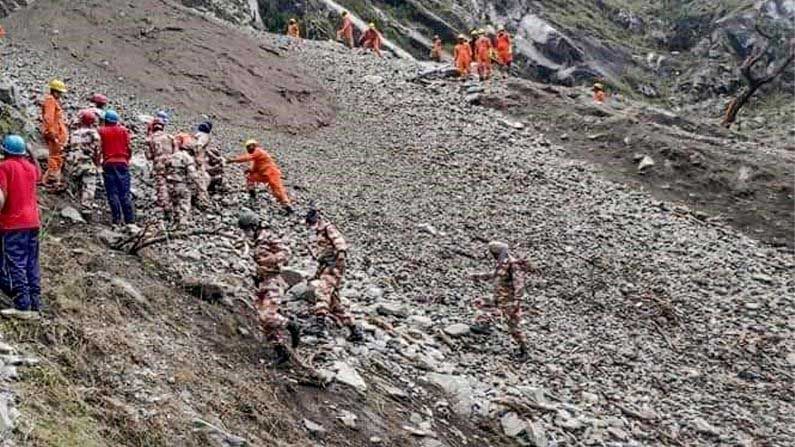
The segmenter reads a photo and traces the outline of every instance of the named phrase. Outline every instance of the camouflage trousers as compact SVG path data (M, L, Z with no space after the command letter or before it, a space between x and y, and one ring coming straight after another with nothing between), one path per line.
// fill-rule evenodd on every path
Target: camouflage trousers
M191 211L191 191L187 184L183 182L168 182L168 194L170 198L170 207L173 213L173 217L178 226L183 227L188 224Z
M159 212L171 211L171 200L169 196L169 187L165 169L160 170L156 168L153 173L154 181L154 185L156 196L156 206Z
M475 300L474 305L477 311L477 313L473 323L483 325L493 325L503 319L507 327L509 335L520 345L526 345L527 340L521 329L521 325L523 321L523 314L521 302L508 295L498 295L491 298L487 298Z
M289 320L279 312L279 304L285 287L285 283L279 274L267 274L260 277L260 282L254 303L258 318L263 331L268 342L277 345L288 345L288 334L286 328Z
M86 166L79 166L72 170L67 164L66 175L69 180L69 184L79 198L81 209L84 211L92 211L97 187L97 171L93 164Z
M206 171L202 170L197 170L197 172L199 179L191 185L193 201L194 201L196 206L201 209L205 209L210 206L210 200L208 190L210 182L210 178Z
M344 270L344 263L338 262L337 266L321 266L315 278L312 283L315 291L316 301L314 308L315 315L320 316L330 316L344 326L349 326L353 324L353 319L341 302L339 294L341 287Z

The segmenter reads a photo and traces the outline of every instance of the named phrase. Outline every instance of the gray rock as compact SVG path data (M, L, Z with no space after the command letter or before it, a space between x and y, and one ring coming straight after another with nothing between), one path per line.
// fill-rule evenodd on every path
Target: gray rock
M0 354L8 354L13 353L16 351L14 347L4 342L0 342Z
M15 84L5 77L0 80L0 102L1 102L13 107L17 106L17 90Z
M4 318L20 320L32 320L41 318L39 312L25 311L21 311L13 308L11 309L6 309L0 310L0 313Z
M356 430L357 428L356 422L359 417L355 414L346 410L341 410L338 418L343 425L351 429Z
M530 441L530 445L537 447L547 447L549 443L547 435L543 425L540 421L536 421L529 424L529 429L527 435Z
M760 282L767 284L774 284L775 282L771 276L759 273L756 273L751 275L751 279Z
M368 388L366 383L356 370L346 362L336 361L332 364L332 368L335 372L335 380L346 385L350 386L358 391L363 393L366 392Z
M222 446L237 447L245 447L251 445L243 438L227 432L226 430L211 423L199 418L195 418L193 421L194 428L199 431L202 431L207 433L213 438L217 440Z
M111 285L115 290L118 294L125 295L132 299L140 304L146 304L147 301L144 295L135 287L126 280L122 278L116 277L111 279Z
M366 296L371 299L379 299L383 297L384 295L384 291L382 288L372 285L365 290L365 296Z
M321 437L325 435L327 431L322 425L305 418L303 422L304 427L312 434L316 436Z
M720 436L720 431L715 427L702 418L699 417L692 420L691 425L693 429L700 433L707 435L714 436Z
M444 328L444 333L452 337L462 337L470 334L470 326L466 324L462 323L457 323L448 326Z
M112 231L108 229L102 229L97 233L97 238L107 246L111 246L115 244L120 241L123 236L120 233Z
M307 282L300 282L295 285L289 289L288 294L292 296L296 299L313 302L315 298L314 288L310 286Z
M462 416L469 416L472 412L472 407L475 401L473 396L474 390L470 379L464 376L460 376L436 373L430 373L426 376L429 382L439 387L450 396L453 403L452 407L453 411Z
M649 168L654 166L655 164L654 160L649 156L645 154L641 160L638 165L637 169L639 173L643 173L644 172Z
M500 419L501 426L505 435L511 437L516 437L523 433L527 430L527 422L514 412L507 412Z
M425 330L429 329L434 325L433 321L430 317L417 315L411 315L406 320L407 324L414 327Z
M362 82L375 85L379 84L383 84L384 80L384 78L380 76L376 75L367 75L363 77L362 78Z
M786 359L790 366L795 366L795 352L790 352L792 353L787 354Z
M388 302L382 302L377 305L376 310L379 315L388 316L392 316L397 317L404 318L408 316L408 312L406 308L398 303Z
M63 217L73 222L78 223L86 223L85 219L82 216L78 210L70 206L66 206L61 209L60 214Z
M4 392L0 394L0 433L7 433L13 430L15 426L15 422L12 416L13 415L11 406L11 402L14 397L8 393Z
M305 271L292 268L283 268L281 271L281 276L289 288L291 288L300 283L305 281L309 276L309 273Z

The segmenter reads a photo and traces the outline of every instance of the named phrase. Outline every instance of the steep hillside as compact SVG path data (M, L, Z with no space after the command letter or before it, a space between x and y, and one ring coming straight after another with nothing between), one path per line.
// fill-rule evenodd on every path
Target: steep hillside
M250 308L252 284L251 246L234 226L239 210L250 205L242 187L242 167L229 168L225 177L233 187L184 232L165 231L150 221L154 197L138 138L135 150L135 199L143 218L139 226L111 230L100 197L95 226L69 220L69 197L44 196L47 226L42 237L47 308L40 322L4 321L6 339L41 362L20 372L15 388L22 413L9 437L19 445L230 446L415 446L419 447L597 445L789 445L795 443L792 368L795 363L793 306L795 258L790 250L770 246L678 202L656 199L645 190L605 178L598 167L571 157L566 139L548 130L548 117L529 114L524 99L554 100L590 118L587 124L597 129L619 120L637 120L640 103L626 117L591 104L584 91L502 80L489 84L417 77L427 66L412 60L380 60L330 42L307 41L292 47L279 35L243 33L166 2L151 2L168 29L184 21L183 39L147 42L127 21L144 19L126 1L109 0L114 36L127 51L149 55L172 43L176 54L199 52L209 60L223 59L226 46L203 43L193 32L231 36L248 50L260 45L277 50L252 62L314 88L305 103L260 103L278 125L263 130L243 111L224 105L213 138L227 156L240 150L240 140L253 136L263 141L281 165L300 212L313 200L339 225L352 247L343 296L366 330L364 344L346 343L341 328L327 341L307 336L298 351L304 364L275 370ZM200 82L180 103L149 85L137 68L122 64L108 77L105 64L87 63L90 44L108 22L81 21L86 28L63 38L88 54L78 60L34 31L57 19L60 3L37 2L34 8L3 20L12 38L2 44L4 66L18 86L21 108L32 107L42 85L54 75L69 75L71 111L97 88L108 93L127 121L173 103L178 107L171 129L188 129L201 115L215 93ZM491 268L483 247L492 238L504 239L538 265L527 287L525 330L531 343L530 360L517 364L502 324L490 338L471 333L472 301L491 291L468 280L469 273ZM263 198L257 208L292 247L291 276L294 283L282 305L305 322L313 299L304 279L313 272L305 227ZM66 12L74 20L105 13L78 1ZM188 83L192 72L162 71L162 83ZM336 114L327 125L314 128L309 118L327 107ZM128 246L139 238L159 241L131 256ZM260 82L261 72L242 70L236 83ZM659 133L672 133L687 122L674 120ZM592 132L569 117L570 131ZM792 166L792 158L776 154L783 166ZM684 140L699 131L683 126ZM290 119L305 123L298 132ZM505 105L514 118L496 110Z

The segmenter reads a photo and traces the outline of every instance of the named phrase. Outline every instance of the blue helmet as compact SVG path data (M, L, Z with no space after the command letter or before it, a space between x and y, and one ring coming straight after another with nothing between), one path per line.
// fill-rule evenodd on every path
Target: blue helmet
M3 148L6 153L14 155L24 155L26 152L26 144L24 140L21 136L17 135L6 135L3 141Z
M207 121L200 123L197 127L198 132L209 133L211 132L213 127L212 122L208 121Z
M169 113L161 110L156 113L155 117L160 119L164 124L168 124L170 117Z
M119 116L117 112L114 110L109 110L105 111L104 121L107 123L112 124L117 124L119 120Z

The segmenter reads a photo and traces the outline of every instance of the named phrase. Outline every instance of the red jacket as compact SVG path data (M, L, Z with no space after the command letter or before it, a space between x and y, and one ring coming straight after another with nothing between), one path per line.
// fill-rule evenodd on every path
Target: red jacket
M40 173L37 167L27 157L19 156L7 156L0 164L0 187L6 198L4 206L0 211L0 232L38 229L40 225L39 209L38 209L36 184L40 177Z
M99 132L101 140L102 164L121 164L128 165L132 154L130 145L131 139L129 131L123 125L107 125L100 128Z

